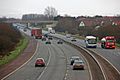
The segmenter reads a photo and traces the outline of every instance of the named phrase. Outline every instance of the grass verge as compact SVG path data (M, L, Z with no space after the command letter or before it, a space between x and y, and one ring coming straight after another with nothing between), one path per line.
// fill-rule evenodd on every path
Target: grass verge
M0 66L1 66L8 63L9 62L17 58L23 50L27 47L28 41L28 39L24 37L25 38L22 38L18 44L17 45L17 46L14 51L11 51L9 55L7 55L0 59Z
M120 48L120 44L116 43L116 46Z
M76 38L84 40L86 38L82 36L79 36L79 34L75 34L74 36L73 34L73 37L77 37Z

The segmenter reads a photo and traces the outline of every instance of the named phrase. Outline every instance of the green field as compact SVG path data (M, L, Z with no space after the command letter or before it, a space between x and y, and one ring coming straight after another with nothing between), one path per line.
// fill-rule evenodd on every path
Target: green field
M17 45L17 46L14 51L11 51L9 55L7 55L0 59L0 66L1 66L17 58L20 54L26 47L28 43L28 39L24 37L25 38L22 38L18 44Z

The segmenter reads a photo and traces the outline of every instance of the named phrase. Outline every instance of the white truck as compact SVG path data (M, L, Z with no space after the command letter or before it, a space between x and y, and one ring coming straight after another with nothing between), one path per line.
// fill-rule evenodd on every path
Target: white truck
M71 34L66 34L66 38L70 38L71 36Z
M85 44L87 48L91 47L96 48L97 46L97 37L93 36L86 36L85 40Z
M53 28L48 28L48 33L50 33L55 34L55 30L51 29Z

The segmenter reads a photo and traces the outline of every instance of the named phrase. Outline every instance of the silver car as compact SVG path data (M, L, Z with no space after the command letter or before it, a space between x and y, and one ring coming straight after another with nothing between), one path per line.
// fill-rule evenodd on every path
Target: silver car
M80 60L80 57L78 56L73 56L70 58L71 62L70 64L73 65L74 61L76 60Z
M81 60L75 60L73 64L73 70L78 69L83 69L84 71L84 62Z

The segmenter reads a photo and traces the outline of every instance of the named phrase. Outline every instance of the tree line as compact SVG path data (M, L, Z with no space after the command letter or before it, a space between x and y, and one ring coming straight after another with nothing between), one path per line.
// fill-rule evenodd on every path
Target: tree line
M4 23L0 23L0 56L3 56L7 54L11 51L14 50L17 44L20 40L22 37L21 33L15 28L11 25L13 24Z
M80 36L84 36L91 35L99 37L100 40L102 37L109 36L115 36L117 43L120 43L120 25L116 25L111 23L114 21L120 21L120 17L111 18L109 19L110 18L105 18L100 16L90 17L83 17L77 18L68 16L62 17L64 16L58 16L54 18L54 19L58 21L58 23L54 29L57 31L62 32L67 32L71 34L79 34ZM86 21L86 24L89 24L84 26L79 26L81 21L84 21L82 22Z

